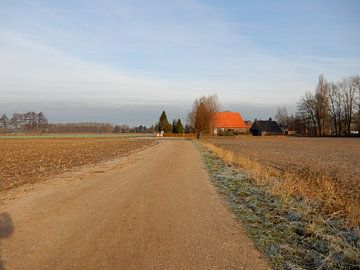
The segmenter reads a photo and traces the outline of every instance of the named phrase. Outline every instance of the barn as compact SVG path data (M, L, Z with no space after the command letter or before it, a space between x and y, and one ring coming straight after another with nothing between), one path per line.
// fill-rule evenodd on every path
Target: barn
M239 112L217 112L214 114L213 123L213 133L216 134L220 134L221 132L228 131L233 131L236 133L246 133L247 131L247 127L242 117Z
M253 135L254 136L273 135L282 135L284 134L282 130L275 120L274 122L270 117L269 120L261 121L263 120L255 120L251 128L250 127L250 131Z

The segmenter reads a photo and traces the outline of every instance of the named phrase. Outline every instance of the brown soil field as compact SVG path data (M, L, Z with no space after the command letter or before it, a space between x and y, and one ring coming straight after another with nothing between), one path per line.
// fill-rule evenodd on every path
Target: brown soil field
M337 189L343 196L360 204L360 139L354 138L309 138L287 137L256 137L246 136L234 138L214 138L207 140L211 143L224 149L229 150L239 155L282 172L289 172L293 174L306 177L313 176L325 175L328 179L332 179Z
M149 139L111 138L45 138L43 139L6 139L0 140L0 190L6 190L27 183L32 183L53 175L59 174L79 166L86 165L90 165L116 158L127 156L130 152L153 145L156 141Z

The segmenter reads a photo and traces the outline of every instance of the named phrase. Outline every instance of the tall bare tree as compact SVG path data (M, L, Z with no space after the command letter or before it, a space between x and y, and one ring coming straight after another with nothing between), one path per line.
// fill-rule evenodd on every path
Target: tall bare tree
M307 135L311 135L318 136L317 122L316 111L316 102L315 97L312 93L308 92L306 92L304 98L303 96L298 106L298 114L302 121L305 126L305 128L304 129Z
M343 101L344 119L344 123L346 134L350 134L351 132L351 126L355 109L356 102L355 104L356 99L355 95L357 90L353 81L352 77L348 77L343 79L342 80L339 84L340 91L343 96Z
M329 109L330 117L332 124L333 133L338 136L341 136L343 132L343 95L340 93L338 84L334 83L329 83Z
M0 129L7 129L9 124L9 120L6 114L3 114L0 118Z
M288 120L289 116L287 110L285 106L281 107L278 107L277 112L275 116L275 119L281 127L284 127L288 125Z
M321 136L325 135L326 131L325 132L327 121L328 123L329 115L329 102L328 95L329 91L328 88L328 84L326 80L323 75L324 74L320 74L317 86L315 92L315 112L316 122L318 132L317 132L319 136Z
M311 135L320 136L332 134L339 135L349 135L354 129L354 125L357 129L360 136L360 75L351 76L344 78L339 82L334 83L326 81L323 75L320 75L318 83L314 94L307 92L304 97L302 97L298 105L298 111L294 119L297 124L299 130L301 130L303 135ZM304 124L304 128L299 127Z
M211 133L213 124L213 117L214 113L219 111L221 107L217 95L212 95L208 96L203 96L194 100L192 111L188 115L188 122L189 124L197 134L197 137L200 138L203 133Z
M355 101L356 105L356 109L355 124L357 125L357 129L359 136L360 134L360 75L357 75L352 77L353 84L356 92L356 96Z

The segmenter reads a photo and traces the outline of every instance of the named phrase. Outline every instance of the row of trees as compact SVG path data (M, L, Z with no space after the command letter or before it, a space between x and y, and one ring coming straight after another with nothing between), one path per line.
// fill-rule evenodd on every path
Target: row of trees
M47 132L58 133L154 133L155 129L154 125L149 128L142 125L134 127L130 127L127 125L117 125L113 126L112 124L108 123L84 122L80 123L69 123L49 124Z
M129 133L153 133L155 129L154 125L149 128L142 125L135 127L130 127L126 125L116 125L115 127L109 123L84 122L78 123L49 123L47 119L43 113L28 112L26 113L14 113L10 119L8 118L6 114L2 114L0 118L0 132L36 132L59 133Z
M172 124L170 124L167 118L166 112L164 111L163 111L160 116L159 121L156 126L156 130L160 132L162 131L166 133L171 133L180 134L185 132L186 131L181 121L181 119L174 119Z
M148 128L148 127L142 125L135 127L130 127L127 125L116 125L114 128L113 132L116 133L154 133L155 131L155 126L152 125L152 126Z
M346 77L338 82L328 82L321 73L314 93L308 92L301 99L298 104L298 109L295 115L288 116L287 112L285 108L279 108L276 115L276 119L280 125L292 128L299 134L307 136L326 136L330 135L341 136L346 136L356 132L360 133L360 75Z
M108 123L101 123L85 122L83 123L67 123L53 124L49 124L48 132L59 133L153 133L155 129L153 125L149 128L142 125L134 127L130 127L127 125L117 125L113 126L112 124Z
M107 123L84 122L83 122L81 123L62 123L50 124L48 125L48 129L46 131L50 133L109 133L113 132L114 128L111 124Z
M0 130L5 131L13 130L16 131L42 131L47 129L48 125L48 121L44 114L42 112L38 113L32 112L28 112L26 113L14 113L10 119L8 118L6 114L2 114L0 118Z

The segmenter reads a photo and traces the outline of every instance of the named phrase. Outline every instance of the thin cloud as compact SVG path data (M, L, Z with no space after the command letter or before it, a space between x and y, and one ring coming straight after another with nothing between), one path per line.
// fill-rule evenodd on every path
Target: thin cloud
M347 4L340 8L341 4L326 6L327 12L312 14L324 8L319 4L314 6L312 2L296 3L298 9L292 9L290 4L265 4L258 7L250 3L244 4L219 2L207 3L195 0L150 2L146 1L75 1L60 1L54 2L32 1L0 2L0 97L8 102L52 101L94 104L99 103L110 106L129 104L156 104L191 103L196 96L217 93L223 103L231 102L273 105L295 103L304 92L312 90L320 72L331 80L337 80L346 75L356 73L360 68L360 54L356 35L348 35L354 31L352 25L358 21ZM339 10L342 20L335 26L330 19ZM320 28L322 33L314 35ZM307 24L306 17L312 22Z

